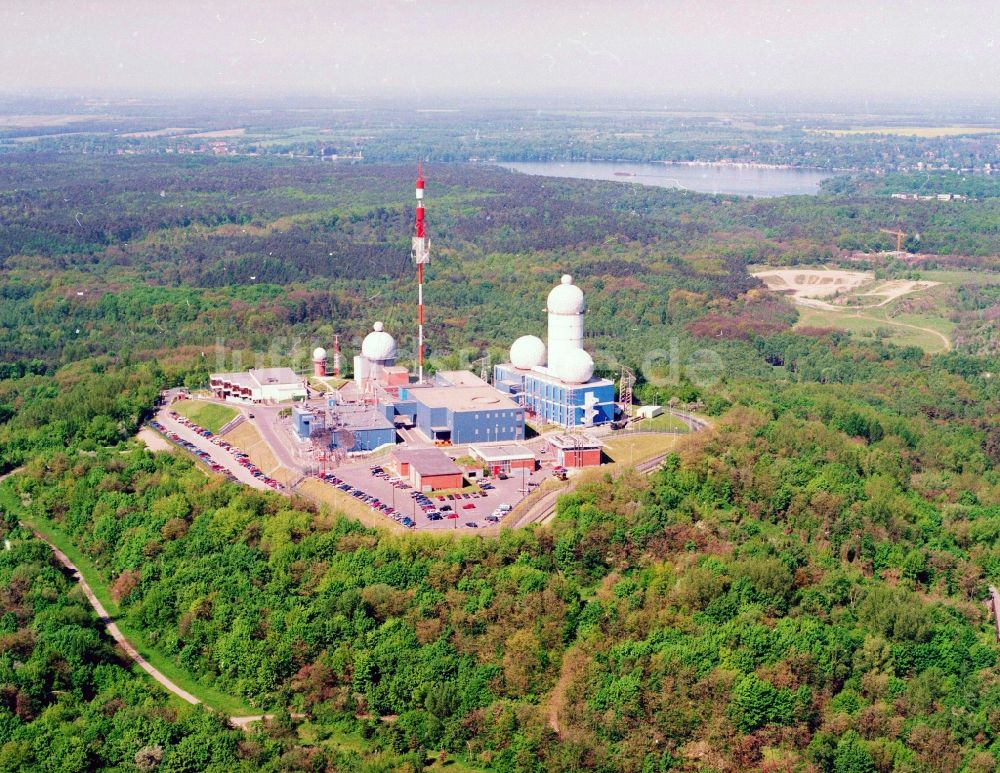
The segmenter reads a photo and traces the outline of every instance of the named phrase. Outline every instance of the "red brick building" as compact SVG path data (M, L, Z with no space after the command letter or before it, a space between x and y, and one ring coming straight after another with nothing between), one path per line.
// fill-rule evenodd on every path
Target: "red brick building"
M579 435L556 435L547 438L550 445L556 452L556 464L569 469L575 469L599 466L601 462L601 443L591 438Z
M416 449L398 448L391 452L398 476L405 479L417 490L424 491L461 488L463 484L463 473L456 463L442 451L436 448Z

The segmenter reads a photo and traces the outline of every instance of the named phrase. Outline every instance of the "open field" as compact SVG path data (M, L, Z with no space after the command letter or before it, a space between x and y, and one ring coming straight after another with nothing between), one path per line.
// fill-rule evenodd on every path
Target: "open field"
M947 321L934 316L900 315L891 319L883 309L872 309L865 312L853 312L848 309L834 311L802 307L796 327L815 327L845 330L859 336L878 335L888 341L900 346L916 346L931 354L950 350L951 344L948 335L940 329Z
M604 451L616 466L626 465L631 466L640 463L672 449L679 439L677 435L665 434L633 434L626 433L616 436L605 443ZM603 467L601 471L609 469Z
M977 134L1000 134L1000 127L977 127L949 126L931 127L909 126L875 126L847 129L812 129L806 130L812 133L845 136L870 134L893 135L925 138L948 137Z
M968 284L973 285L985 285L1000 284L1000 272L980 271L945 270L923 270L919 273L923 279L941 284L956 285Z
M665 412L659 416L649 419L643 419L636 423L636 427L640 430L653 431L661 431L683 433L688 433L690 429L686 423L675 415Z
M191 138L206 139L219 139L243 136L246 132L245 128L228 129L202 132L186 135Z
M238 410L232 407L195 400L179 400L170 405L171 409L202 427L216 433L229 422L237 416Z
M15 128L51 127L64 126L72 123L102 121L112 120L112 115L102 114L60 114L46 115L24 114L22 115L12 115L0 116L0 129Z
M831 296L842 292L855 290L874 279L873 275L867 272L829 269L784 268L786 269L771 269L753 273L751 275L764 281L770 290L787 293L796 298L819 298Z
M147 138L168 136L195 131L193 127L169 127L155 130L132 132L120 135L125 138Z

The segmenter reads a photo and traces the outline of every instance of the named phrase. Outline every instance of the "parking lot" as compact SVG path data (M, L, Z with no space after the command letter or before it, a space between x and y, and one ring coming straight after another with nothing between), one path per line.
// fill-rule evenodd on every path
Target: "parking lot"
M372 474L370 463L338 468L327 475L335 479L327 481L329 485L339 486L344 493L359 499L366 495L386 508L385 517L400 521L409 526L403 519L408 518L416 529L463 529L480 528L494 525L489 519L502 506L514 506L524 495L522 490L525 485L537 484L550 473L544 470L528 475L518 471L504 480L491 478L484 482L488 487L479 494L451 495L455 498L441 498L432 494L423 495L422 499L416 499L414 490L406 483L394 478L392 470L386 466L382 475Z

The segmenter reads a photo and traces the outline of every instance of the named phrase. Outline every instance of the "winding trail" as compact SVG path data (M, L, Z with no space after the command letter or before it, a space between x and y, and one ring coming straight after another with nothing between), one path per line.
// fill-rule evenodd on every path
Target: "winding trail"
M108 633L128 656L136 664L166 690L192 705L203 704L201 700L176 684L143 657L124 635L97 597L75 564L58 548L37 530L22 522L22 526L28 528L36 538L47 544L59 562L71 572L73 578L78 582L86 597ZM236 729L247 730L251 724L272 718L271 713L251 716L234 716L228 717L229 724ZM303 718L303 714L290 714L294 718Z
M860 314L850 315L859 318L900 327L908 328L928 333L937 337L942 341L945 352L950 351L952 347L951 341L948 337L936 330L907 323L898 322L887 319L883 319Z
M67 556L37 530L31 529L36 538L48 545L59 562L69 569L74 579L78 582L86 597L111 637L117 642L130 658L157 682L166 689L192 705L202 703L198 698L177 685L147 661L126 638L93 592L79 570Z

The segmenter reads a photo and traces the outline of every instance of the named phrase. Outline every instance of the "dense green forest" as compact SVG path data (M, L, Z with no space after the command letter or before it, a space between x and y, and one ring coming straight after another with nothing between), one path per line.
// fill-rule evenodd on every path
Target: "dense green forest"
M152 454L131 438L164 387L201 384L210 370L268 362L305 365L311 348L339 334L348 353L377 318L398 335L403 362L412 350L411 165L336 165L282 158L117 157L38 152L0 154L0 474L20 469L0 484L0 770L334 770L661 771L666 770L993 771L1000 760L996 638L983 598L1000 577L1000 359L996 357L998 200L895 202L876 186L757 201L613 183L543 179L467 163L429 165L427 206L435 253L427 287L432 367L467 365L485 352L497 360L517 334L544 332L544 296L561 273L571 272L588 295L587 342L603 374L635 368L642 401L698 403L716 424L685 439L653 475L594 476L561 500L552 523L485 539L383 534L295 497L251 491L204 472L180 453ZM799 312L785 297L763 292L747 266L828 263L865 267L890 280L976 268L980 281L955 280L903 309L914 316L932 301L948 306L952 351L938 355L826 328L794 328ZM214 713L176 704L124 663L72 584L18 519L44 523L80 549L112 592L124 623L195 682L279 715L259 733L236 732ZM909 262L877 255L894 242L880 227L919 233L921 256ZM697 365L706 351L714 357L708 374Z
M220 345L251 359L254 351L304 361L314 341L328 346L334 332L354 343L380 318L399 338L402 358L412 355L413 288L407 241L412 213L406 202L414 171L406 166L335 166L275 159L99 158L0 155L0 176L8 187L0 191L0 375L46 372L93 355L109 355L118 360L165 347ZM431 167L429 209L436 253L427 284L430 354L437 359L464 350L472 360L489 348L499 358L506 342L525 332L541 332L541 299L561 272L573 272L592 301L587 327L600 365L613 372L620 361L636 363L672 335L690 350L684 327L713 305L729 305L760 283L745 274L748 263L815 263L889 248L894 240L878 229L895 224L919 238L920 251L946 266L986 265L1000 250L998 199L963 202L899 202L883 198L790 197L756 201L612 183L544 179L473 165Z
M962 377L953 366L901 372L898 383L780 387L740 381L725 390L732 406L713 431L689 438L652 478L597 479L562 500L554 524L489 540L389 536L283 497L242 490L217 478L208 485L189 461L139 450L93 456L57 453L11 480L31 516L55 521L93 559L122 601L123 614L160 649L207 683L265 707L285 704L319 722L352 722L375 743L395 752L464 751L498 770L653 770L699 762L715 769L745 769L770 762L832 770L993 770L997 699L990 675L998 656L992 626L980 600L996 569L996 452L977 425L995 420L996 396L983 380ZM558 737L549 709L558 694Z

